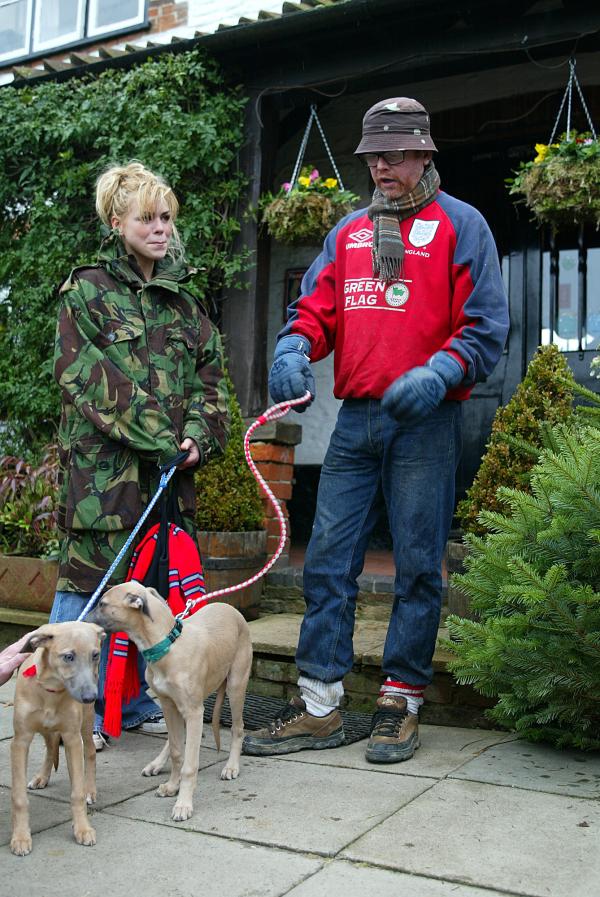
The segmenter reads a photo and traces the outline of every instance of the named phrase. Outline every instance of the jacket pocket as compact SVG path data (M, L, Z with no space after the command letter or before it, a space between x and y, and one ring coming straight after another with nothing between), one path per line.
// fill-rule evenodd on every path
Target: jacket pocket
M87 530L108 531L132 529L143 512L139 485L139 459L135 452L116 442L108 441L92 444L83 440L72 446L67 474L68 480L65 513L65 528L72 530Z

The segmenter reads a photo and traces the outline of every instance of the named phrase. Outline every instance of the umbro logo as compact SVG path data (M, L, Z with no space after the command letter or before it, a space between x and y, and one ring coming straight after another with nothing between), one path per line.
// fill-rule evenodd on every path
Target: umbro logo
M364 228L356 232L349 234L348 239L352 241L360 242L364 242L368 241L372 239L372 231Z

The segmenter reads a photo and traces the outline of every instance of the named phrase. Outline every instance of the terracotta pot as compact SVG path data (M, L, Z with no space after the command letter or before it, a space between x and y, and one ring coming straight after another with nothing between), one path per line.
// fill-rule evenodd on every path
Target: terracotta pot
M208 593L240 583L256 574L264 565L267 559L267 534L265 530L246 532L198 532L198 540ZM227 602L240 610L247 620L256 619L259 615L260 601L263 589L264 579L262 578L248 587L227 595L219 596L216 600Z
M58 566L57 561L23 556L0 555L0 607L49 613L52 607L56 586Z

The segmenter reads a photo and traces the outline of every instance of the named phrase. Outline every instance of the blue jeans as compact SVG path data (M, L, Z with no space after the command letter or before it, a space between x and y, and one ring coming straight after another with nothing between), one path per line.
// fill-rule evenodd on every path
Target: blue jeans
M147 684L145 678L145 663L142 656L138 653L138 670L140 681L140 691L138 696L122 706L122 729L134 728L149 718L162 715L161 708L147 695ZM49 623L62 622L76 620L89 600L92 593L80 593L57 590L50 615ZM108 658L110 635L103 642L101 654L99 672L99 696L95 703L95 716L94 729L98 731L102 729L104 710L104 688Z
M353 666L353 639L358 577L362 570L369 539L385 501L393 544L395 567L395 592L383 655L383 674L411 685L428 685L433 678L432 663L440 617L442 585L441 562L454 511L455 475L461 448L461 403L446 401L420 424L402 425L382 410L380 400L346 400L342 405L321 472L315 520L304 564L304 594L306 605L296 656L297 667L303 675L325 682L339 681Z

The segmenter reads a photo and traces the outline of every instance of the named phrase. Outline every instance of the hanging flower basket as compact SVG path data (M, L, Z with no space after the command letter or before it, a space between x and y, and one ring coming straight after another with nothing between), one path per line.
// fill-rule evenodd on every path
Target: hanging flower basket
M262 197L259 206L261 222L265 225L270 236L282 243L289 244L312 244L320 242L337 222L352 210L354 204L360 198L348 190L340 189L337 178L322 178L317 170L305 165L293 187L291 183L284 183L277 194L268 193Z
M580 133L572 130L561 134L558 143L536 144L537 155L532 161L522 162L514 178L507 179L510 195L522 195L522 200L541 224L550 224L555 228L584 223L594 223L596 228L600 228L600 141L590 132Z

